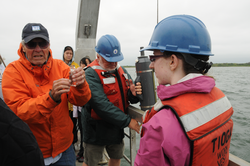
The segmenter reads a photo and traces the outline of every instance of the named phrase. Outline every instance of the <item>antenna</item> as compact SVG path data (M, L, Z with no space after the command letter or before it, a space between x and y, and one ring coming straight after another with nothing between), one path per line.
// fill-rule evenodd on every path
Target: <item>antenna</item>
M6 67L5 63L0 53L0 61L2 62L5 67ZM1 64L1 63L0 62L0 64Z
M157 25L158 23L159 10L158 12L159 5L159 0L157 0Z

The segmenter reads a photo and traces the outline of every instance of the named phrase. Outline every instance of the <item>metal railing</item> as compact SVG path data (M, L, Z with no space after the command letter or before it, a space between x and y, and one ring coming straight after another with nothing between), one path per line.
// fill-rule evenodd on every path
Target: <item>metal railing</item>
M136 132L133 130L129 129L129 134L125 132L125 136L129 138L130 146L130 158L125 155L125 153L123 156L128 163L132 166L134 165L134 163L137 151L136 146ZM130 105L128 108L128 113L130 116L132 118L138 121L138 122L142 123L142 118L144 111L141 110L135 107Z

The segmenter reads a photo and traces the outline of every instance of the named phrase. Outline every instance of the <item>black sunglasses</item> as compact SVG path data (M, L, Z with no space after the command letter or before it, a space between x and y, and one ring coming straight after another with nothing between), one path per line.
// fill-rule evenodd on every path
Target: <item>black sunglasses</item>
M35 49L38 44L40 48L43 49L47 48L49 44L50 43L45 40L44 40L40 42L35 42L31 41L27 43L25 43L26 47L29 49Z
M155 58L159 58L164 56L166 55L150 55L149 58L151 62L153 62L157 59Z

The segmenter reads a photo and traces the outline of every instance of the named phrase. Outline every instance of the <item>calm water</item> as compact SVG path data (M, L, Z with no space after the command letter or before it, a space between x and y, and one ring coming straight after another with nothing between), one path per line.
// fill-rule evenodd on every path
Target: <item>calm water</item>
M208 74L212 76L216 79L216 87L220 88L226 95L230 101L234 109L234 113L232 117L234 122L233 133L231 140L230 153L231 153L246 161L250 162L250 110L249 112L250 106L250 67L212 67ZM136 77L135 68L126 68L129 73L134 80ZM125 141L126 145L125 150L125 154L129 156L129 141L126 137ZM139 147L140 136L137 133L137 150ZM125 159L122 159L122 166L126 166L130 164L128 164ZM135 105L138 107L140 105Z

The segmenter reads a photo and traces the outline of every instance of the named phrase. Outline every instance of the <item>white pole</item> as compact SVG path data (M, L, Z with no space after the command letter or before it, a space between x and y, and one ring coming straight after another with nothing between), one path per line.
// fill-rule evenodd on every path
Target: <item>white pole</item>
M159 2L158 1L160 0L157 0L157 25L158 23L159 11L158 10L159 6Z

